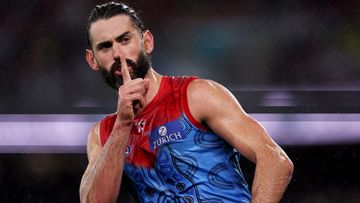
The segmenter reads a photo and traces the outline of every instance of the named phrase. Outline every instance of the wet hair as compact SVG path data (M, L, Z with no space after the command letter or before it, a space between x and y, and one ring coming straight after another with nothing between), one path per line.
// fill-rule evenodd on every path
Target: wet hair
M90 31L91 24L101 19L108 19L114 16L122 14L129 16L133 24L138 30L141 34L145 32L146 29L142 20L136 12L130 7L123 3L119 2L109 2L104 4L98 5L92 10L88 19L86 29L86 35L87 45L91 48Z

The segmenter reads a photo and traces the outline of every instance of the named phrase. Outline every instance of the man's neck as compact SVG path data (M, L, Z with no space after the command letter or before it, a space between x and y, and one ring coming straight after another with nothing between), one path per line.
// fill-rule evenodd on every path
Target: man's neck
M159 89L162 79L163 76L159 74L152 68L150 68L146 76L144 77L150 80L149 88L145 98L146 102L145 101L145 106L146 106L150 103L157 93Z

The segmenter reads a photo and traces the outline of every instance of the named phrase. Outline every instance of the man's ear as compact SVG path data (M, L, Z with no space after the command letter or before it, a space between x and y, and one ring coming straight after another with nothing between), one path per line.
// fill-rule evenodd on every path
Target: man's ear
M99 66L94 55L93 51L90 49L86 49L86 60L89 65L93 70L97 71L99 70Z
M143 35L144 37L144 47L146 54L151 54L154 48L154 39L152 33L148 30L146 30Z

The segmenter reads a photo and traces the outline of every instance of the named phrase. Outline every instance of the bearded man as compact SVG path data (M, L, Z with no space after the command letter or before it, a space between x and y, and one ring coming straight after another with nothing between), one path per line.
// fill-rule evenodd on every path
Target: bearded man
M160 75L153 68L150 59L154 46L154 38L150 31L146 29L142 21L134 10L122 3L111 2L96 6L89 17L87 32L89 47L86 51L86 60L93 70L100 71L107 83L118 92L117 112L94 124L89 134L87 148L89 163L81 181L80 190L80 202L115 202L124 195L126 187L138 202L201 202L205 203L240 202L279 202L290 180L293 169L293 164L286 154L270 137L261 125L247 114L230 91L216 82L192 76L174 77ZM256 168L251 193L240 169L239 156L243 156L256 164Z

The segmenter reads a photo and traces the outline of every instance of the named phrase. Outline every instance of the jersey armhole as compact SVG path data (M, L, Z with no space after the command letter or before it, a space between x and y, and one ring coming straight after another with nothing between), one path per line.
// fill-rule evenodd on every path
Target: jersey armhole
M99 135L100 137L101 145L104 146L108 138L109 137L114 125L116 117L116 114L112 114L107 116L102 120L101 119L100 126Z
M201 130L207 130L207 128L202 124L197 121L193 116L190 111L187 94L187 90L190 83L195 80L199 78L195 77L191 77L193 78L188 79L185 84L183 88L182 89L182 107L184 111L186 116L192 124L196 127Z

